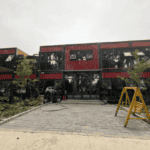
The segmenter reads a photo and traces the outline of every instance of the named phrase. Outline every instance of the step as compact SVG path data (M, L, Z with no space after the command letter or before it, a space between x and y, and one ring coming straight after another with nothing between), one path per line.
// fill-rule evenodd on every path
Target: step
M59 103L64 104L98 104L96 105L100 104L104 104L103 101L95 100L63 100Z

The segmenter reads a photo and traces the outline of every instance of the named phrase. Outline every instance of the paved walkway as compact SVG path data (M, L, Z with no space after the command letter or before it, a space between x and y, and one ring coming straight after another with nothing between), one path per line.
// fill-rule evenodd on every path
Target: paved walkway
M26 114L4 124L0 125L0 128L11 129L28 129L34 131L40 130L43 131L49 131L68 132L89 133L101 133L107 135L135 135L133 136L142 135L150 135L150 125L145 122L141 120L135 120L133 119L128 121L128 124L126 128L124 126L125 121L127 116L127 112L124 110L119 110L116 118L115 114L117 106L115 105L97 105L75 104L55 104L51 103L51 104L45 106L30 112ZM133 118L135 118L134 115Z
M7 138L5 134L1 132L8 131L14 129L14 131L18 131L19 129L22 131L27 132L26 136L30 133L27 131L33 132L31 138L32 136L34 138L36 131L38 135L41 131L46 132L42 134L52 133L51 131L55 131L59 134L69 134L68 136L75 133L79 134L78 136L82 134L87 135L91 134L91 136L98 135L99 138L103 138L118 137L118 136L122 137L126 137L132 141L131 138L135 139L137 136L141 136L141 138L149 138L149 144L150 142L150 125L145 122L141 120L135 120L133 119L128 121L128 125L125 129L124 124L128 113L124 110L119 110L116 118L115 114L117 106L115 105L97 105L75 104L58 104L60 103L54 104L52 103L45 106L30 112L24 115L14 119L4 124L0 125L1 135L1 140L3 136ZM60 140L54 138L48 141L55 143ZM79 139L73 139L77 141L81 142L84 138L79 137ZM66 139L66 145L69 138L66 136L64 136L64 139ZM22 132L21 133L17 133L11 136L22 134L26 134ZM46 134L43 138L47 138ZM88 140L86 137L85 139L87 142ZM89 145L87 145L89 147L86 149L90 149ZM48 135L52 137L52 134ZM42 137L42 135L39 135L39 137ZM99 147L95 147L96 150ZM119 139L123 141L122 138ZM84 145L86 146L86 141ZM68 143L72 144L69 141ZM41 138L37 140L41 140ZM131 117L135 118L134 116ZM123 143L126 145L128 144ZM60 138L63 139L63 137Z

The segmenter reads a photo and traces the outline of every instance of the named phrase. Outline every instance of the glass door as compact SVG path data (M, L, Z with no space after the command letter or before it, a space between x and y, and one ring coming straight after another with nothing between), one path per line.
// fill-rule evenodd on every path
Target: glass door
M83 98L81 99L88 100L90 99L90 93L91 89L90 91L91 87L91 73L84 73L83 75L82 73L82 77L81 81L82 79L81 83L82 81L81 87L82 91L81 89L82 92L81 97Z
M73 92L74 88L74 74L72 73L67 73L65 76L65 89L67 92L68 99L75 99L73 98L73 94L74 90Z
M78 99L78 100L82 99L83 95L82 97L82 85L81 87L82 81L82 75L79 73L77 73L75 79L74 93L74 99Z
M98 85L99 78L99 74L95 73L92 73L91 78L92 78L91 87L91 99L96 100L100 99L99 98L99 86L101 85Z
M86 100L90 99L90 87L91 81L90 74L88 73L77 73L76 76L76 81L75 79L76 85L74 88L75 88L74 92L75 90L74 97L76 99L81 99Z

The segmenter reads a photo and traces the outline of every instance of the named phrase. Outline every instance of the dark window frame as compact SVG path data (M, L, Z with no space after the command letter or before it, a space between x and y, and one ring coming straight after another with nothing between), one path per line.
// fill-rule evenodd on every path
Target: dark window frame
M53 70L62 70L63 66L63 58L62 51L54 51L52 52L41 52L40 55L40 70L46 70L44 71ZM57 57L51 58L51 57L53 53L55 57L56 56ZM52 61L55 61L55 64L52 63Z
M70 61L75 61L84 60L83 58L84 56L86 61L91 60L93 60L93 50L70 50ZM87 54L92 54L92 58L87 58ZM75 59L71 59L71 55L75 55L77 57Z

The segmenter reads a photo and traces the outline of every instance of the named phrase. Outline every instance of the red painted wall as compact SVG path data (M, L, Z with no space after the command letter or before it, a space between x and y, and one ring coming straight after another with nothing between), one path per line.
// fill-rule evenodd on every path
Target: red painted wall
M115 43L113 44L101 44L101 47L99 48L103 49L107 49L120 48L125 48L129 47L129 44L127 43Z
M120 76L126 78L130 76L127 72L103 72L102 74L103 78L119 78L116 76ZM143 72L143 73L142 77L145 78L149 78L150 76L150 72Z
M5 50L1 49L0 50L0 54L11 54L15 53L15 50L17 49L7 49L9 50L3 49Z
M49 52L58 51L62 51L62 46L57 46L55 47L41 47L41 52Z
M93 69L98 69L99 67L98 51L98 46L96 45L80 45L78 46L66 46L65 49L65 70L77 70L88 69L86 70ZM87 61L88 60L74 61L70 61L70 50L93 50L93 60Z
M150 42L133 42L132 45L132 47L145 47L150 46Z
M57 73L55 74L40 74L40 79L62 79L62 73Z
M2 80L9 79L11 80L12 78L12 74L3 74L1 75L0 76L0 80L1 80L4 79ZM32 79L36 79L36 74L31 74L29 78ZM20 76L16 76L18 75L16 73L15 78L20 78ZM28 76L24 77L27 78L27 77Z

